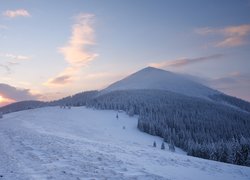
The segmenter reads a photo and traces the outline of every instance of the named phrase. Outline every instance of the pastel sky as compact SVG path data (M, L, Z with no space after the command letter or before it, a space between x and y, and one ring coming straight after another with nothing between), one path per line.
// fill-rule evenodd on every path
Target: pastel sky
M191 0L187 1L181 0L126 0L122 1L112 0L42 0L38 1L32 0L0 0L0 106L12 102L29 99L52 100L83 91L103 88L111 83L147 66L152 66L184 74L206 85L231 95L250 101L250 0Z

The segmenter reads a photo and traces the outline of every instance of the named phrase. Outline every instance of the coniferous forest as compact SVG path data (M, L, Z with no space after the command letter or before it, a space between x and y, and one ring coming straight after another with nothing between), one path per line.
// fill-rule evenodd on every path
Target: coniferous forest
M142 131L150 134L159 136L164 138L165 141L183 149L187 151L188 155L224 162L241 165L250 166L250 113L246 111L242 110L235 106L229 106L219 102L207 99L190 97L171 92L156 90L127 90L125 91L117 91L98 96L90 101L87 105L99 109L104 109L123 110L131 116L135 115L139 115L138 124L138 128ZM250 107L248 102L242 101L239 106ZM222 98L216 97L210 97L213 99L222 100Z

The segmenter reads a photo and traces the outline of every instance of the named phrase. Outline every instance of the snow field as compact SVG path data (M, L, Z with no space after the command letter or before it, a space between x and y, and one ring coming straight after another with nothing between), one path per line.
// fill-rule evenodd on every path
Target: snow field
M77 107L69 109L62 109L58 107L47 107L37 109L7 114L0 121L0 179L22 180L33 179L52 179L69 180L74 179L78 180L83 179L157 179L186 180L205 179L221 180L225 179L250 180L250 168L206 160L201 159L188 156L178 148L176 153L170 152L166 143L166 150L160 150L162 139L139 131L137 128L137 117L129 117L124 113L118 113L119 118L116 117L117 112L113 111L88 109L84 107ZM157 147L152 146L154 141L156 141Z

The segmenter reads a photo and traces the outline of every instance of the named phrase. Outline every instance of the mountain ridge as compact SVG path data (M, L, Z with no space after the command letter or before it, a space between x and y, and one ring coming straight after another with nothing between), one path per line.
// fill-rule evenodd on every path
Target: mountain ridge
M212 95L218 94L222 94L218 91L210 88L204 85L188 79L183 75L160 69L152 67L149 66L134 73L110 85L106 88L102 90L101 91L101 95L102 94L113 91L120 90L143 89L154 89L165 90L189 96L207 98Z

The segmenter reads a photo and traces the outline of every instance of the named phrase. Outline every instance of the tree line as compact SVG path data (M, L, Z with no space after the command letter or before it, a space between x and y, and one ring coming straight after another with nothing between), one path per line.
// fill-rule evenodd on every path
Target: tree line
M131 116L136 114L139 115L138 124L138 128L142 131L150 134L159 136L164 138L165 141L183 149L188 153L188 155L224 162L241 165L250 166L250 113L212 100L199 98L190 97L171 92L159 90L127 90L125 91L116 91L95 97L88 103L88 107L94 107L97 109L104 109L123 110Z

